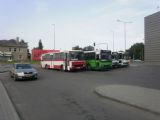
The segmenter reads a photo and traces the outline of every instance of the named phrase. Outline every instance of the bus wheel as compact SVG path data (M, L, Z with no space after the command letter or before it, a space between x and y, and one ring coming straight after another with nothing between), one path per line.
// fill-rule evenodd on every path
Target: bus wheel
M63 65L61 65L61 69L59 70L64 71L65 71L63 67Z
M45 69L49 69L47 63L45 66Z
M87 65L87 70L90 71L91 69L90 65Z

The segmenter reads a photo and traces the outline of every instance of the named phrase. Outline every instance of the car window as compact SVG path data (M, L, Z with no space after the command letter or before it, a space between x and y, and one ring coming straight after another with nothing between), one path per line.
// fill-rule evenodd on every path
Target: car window
M32 68L30 64L17 64L16 67L16 69L31 69Z

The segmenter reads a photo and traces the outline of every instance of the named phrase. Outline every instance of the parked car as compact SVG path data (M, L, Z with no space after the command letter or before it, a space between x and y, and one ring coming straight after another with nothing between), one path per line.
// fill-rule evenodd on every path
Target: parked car
M37 70L32 67L31 64L25 63L14 63L10 71L10 75L13 79L14 77L15 82L16 80L29 79L37 79L38 75L37 74Z
M123 59L119 59L119 67L125 67L129 66L129 62L130 64L129 60Z
M142 63L143 61L139 59L135 59L134 61L133 59L133 62L138 63Z

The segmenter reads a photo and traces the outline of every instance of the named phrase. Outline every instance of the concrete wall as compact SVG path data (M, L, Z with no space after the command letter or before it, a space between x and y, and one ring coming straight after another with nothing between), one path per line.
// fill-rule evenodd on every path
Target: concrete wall
M160 12L156 12L158 13L155 13L146 17L145 18L145 62L150 63L158 63L159 65L160 61Z

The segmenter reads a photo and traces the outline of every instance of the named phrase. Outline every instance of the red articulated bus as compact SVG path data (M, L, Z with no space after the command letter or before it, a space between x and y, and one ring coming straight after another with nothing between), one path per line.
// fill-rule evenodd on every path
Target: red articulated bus
M67 71L80 70L86 69L86 64L84 58L84 52L80 50L70 50L70 51L54 52L52 52L44 54L41 55L41 66L42 68L51 69L58 69L63 71Z

